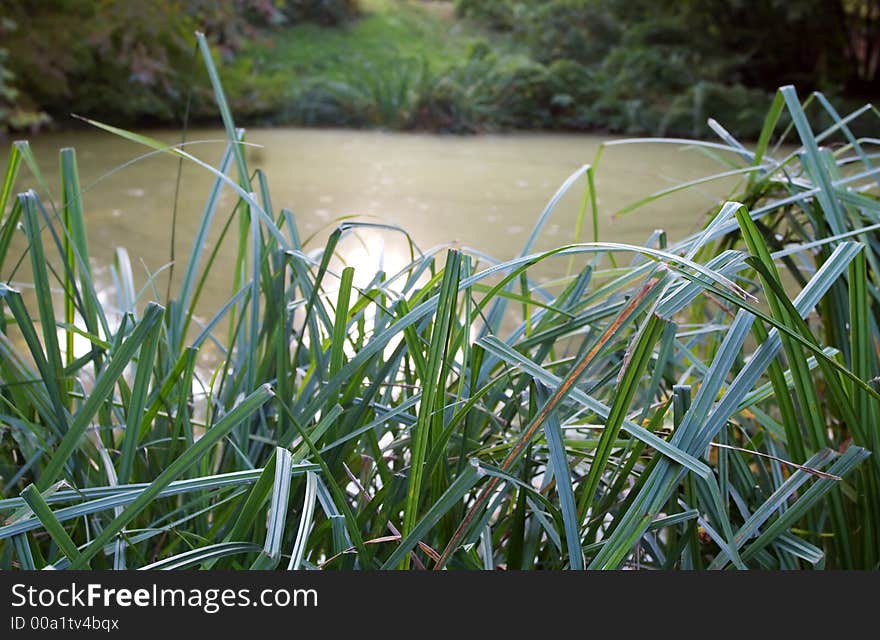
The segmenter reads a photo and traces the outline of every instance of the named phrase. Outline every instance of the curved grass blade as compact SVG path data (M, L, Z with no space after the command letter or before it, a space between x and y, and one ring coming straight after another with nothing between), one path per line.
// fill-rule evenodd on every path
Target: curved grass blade
M187 569L233 555L249 553L260 549L258 544L246 542L222 542L191 550L141 567L138 570L178 570Z

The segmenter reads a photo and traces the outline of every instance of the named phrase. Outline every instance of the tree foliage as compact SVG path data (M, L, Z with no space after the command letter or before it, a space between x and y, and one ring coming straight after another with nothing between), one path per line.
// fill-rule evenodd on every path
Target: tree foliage
M305 20L332 26L357 15L357 0L235 0L223 3L212 0L150 0L142 3L125 0L20 0L14 3L4 3L0 9L0 32L8 56L0 61L0 98L7 106L0 106L0 128L14 110L45 111L57 118L65 118L74 111L117 121L167 121L182 113L190 85L193 65L193 31L203 30L224 57L230 60L243 42L272 27Z
M603 128L630 133L676 133L692 135L705 134L703 106L711 99L713 115L732 125L741 135L758 136L761 112L769 104L770 93L780 85L793 84L803 91L822 90L837 97L859 100L876 98L880 92L880 0L769 0L761 3L738 0L682 0L674 3L639 0L457 0L458 15L471 18L528 44L533 58L548 66L560 61L585 67L580 75L591 77L592 87L572 87L562 95L572 98L568 122L590 122Z
M569 58L587 63L595 62L616 47L653 46L657 55L666 47L685 48L695 57L723 59L738 81L747 86L772 90L782 83L792 83L807 89L836 89L859 95L876 93L880 66L880 0L772 0L756 2L737 0L682 0L674 3L643 0L457 0L458 14L483 20L493 29L515 32L531 42L539 59ZM715 76L715 68L696 71Z

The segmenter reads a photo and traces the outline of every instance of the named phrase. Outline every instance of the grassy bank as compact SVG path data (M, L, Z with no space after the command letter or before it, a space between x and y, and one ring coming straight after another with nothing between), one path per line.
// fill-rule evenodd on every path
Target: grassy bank
M495 37L474 23L455 19L451 3L439 3L439 8L412 2L376 0L363 3L364 16L340 29L330 29L309 23L287 28L244 47L231 71L241 80L234 80L229 95L235 111L264 124L289 124L311 126L381 127L395 129L422 129L463 132L491 128L495 119L494 112L503 110L504 104L489 105L490 95L482 95L479 82L468 88L460 84L466 79L479 80L472 68L474 56L487 55L490 45L498 54L525 65L528 58L523 48L505 38Z
M41 180L26 143L15 143L0 194L0 268L5 278L20 259L29 264L38 294L34 309L10 286L1 284L0 433L0 568L17 568L507 568L876 568L880 559L880 466L878 450L878 246L874 232L880 226L875 141L855 139L847 122L876 116L868 109L841 119L821 95L812 97L836 123L826 131L812 132L792 86L778 91L757 146L745 147L719 127L720 143L696 143L744 180L698 234L670 247L660 231L643 247L604 242L592 232L600 186L593 179L595 164L574 169L561 191L584 190L584 208L573 244L534 254L533 243L553 214L556 197L539 216L520 257L500 264L472 252L418 253L399 274L374 273L365 287L353 288L353 271L337 263L334 248L359 222L341 224L320 252L303 253L295 214L272 201L261 171L251 173L205 40L199 41L228 134L228 149L219 167L202 166L215 176L190 253L177 267L186 275L169 299L134 279L121 256L115 268L121 315L114 314L92 283L86 224L73 150L61 151L63 176L56 202L43 202L31 191L12 193L20 172ZM193 318L203 280L217 254L204 243L204 231L217 224L239 253L228 302L204 325ZM549 260L568 266L568 278L540 287L529 278L530 269ZM98 123L92 124L136 143L200 163L186 151ZM218 193L227 188L239 196L232 211L218 207ZM23 257L10 251L12 237L24 232L30 246ZM781 136L798 145L797 153L779 153L773 145ZM92 346L82 357L71 348L77 335ZM209 343L221 351L220 360L200 357ZM783 112L794 126L779 126Z
M465 133L512 130L602 131L632 135L713 137L706 120L713 116L741 139L757 140L776 87L783 83L826 92L842 110L851 110L878 96L875 40L880 42L880 18L867 1L801 0L791 7L777 3L757 7L730 0L674 5L646 1L590 0L281 0L271 3L252 0L217 5L196 0L156 0L149 11L120 0L78 5L21 0L0 10L0 131L77 126L70 113L86 114L125 127L194 124L214 118L211 90L190 43L192 30L204 31L223 61L229 100L242 124L352 127ZM815 129L831 127L834 120L821 109L807 112ZM858 120L851 125L858 135L872 135Z

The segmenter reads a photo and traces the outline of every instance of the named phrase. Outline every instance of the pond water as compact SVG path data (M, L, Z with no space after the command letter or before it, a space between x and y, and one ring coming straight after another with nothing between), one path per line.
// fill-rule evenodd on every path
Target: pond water
M423 251L440 244L475 248L502 260L517 256L542 210L566 178L584 164L592 163L600 144L612 139L580 134L515 134L463 137L365 131L281 129L249 130L247 155L250 169L262 169L268 178L275 212L286 206L295 213L302 238L311 238L306 249L318 249L324 237L344 219L391 223L405 228ZM59 194L58 150L65 146L76 148L84 194L89 242L97 278L109 284L109 270L116 246L128 249L138 287L170 260L172 214L179 160L164 153L133 161L151 150L104 132L80 131L36 136L31 143L53 197ZM643 244L655 229L663 228L673 242L704 225L706 212L729 192L731 181L715 181L655 202L617 219L611 214L633 201L681 182L725 170L694 147L651 143L606 147L597 174L600 240ZM371 275L380 261L390 274L408 261L408 252L399 234L368 229L344 240L340 251L362 276ZM203 169L185 161L181 170L175 250L179 262L187 256L213 176ZM560 202L534 249L547 249L573 241L575 222L586 182L582 180ZM208 309L217 309L229 296L235 245L226 241L202 299ZM196 130L188 133L190 153L217 165L225 143L222 130ZM236 198L230 189L224 189L212 241ZM152 131L150 135L171 142L179 142L179 133ZM17 186L24 189L36 183L24 167ZM157 288L164 293L166 280L159 278ZM591 240L589 224L582 239ZM12 280L27 280L24 272ZM177 266L176 282L184 268ZM5 167L6 148L0 156ZM46 189L36 189L47 199Z

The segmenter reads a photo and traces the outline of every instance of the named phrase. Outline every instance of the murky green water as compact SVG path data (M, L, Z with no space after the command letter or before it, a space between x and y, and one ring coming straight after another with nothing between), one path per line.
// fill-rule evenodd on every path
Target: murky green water
M322 239L345 216L403 226L423 250L439 244L473 247L502 260L518 254L539 214L564 180L581 165L592 162L603 138L589 135L553 134L523 134L450 137L421 134L319 130L275 129L249 131L248 141L263 146L246 151L251 169L261 168L267 175L275 211L286 206L296 214L302 238L314 237L307 248L318 248ZM179 160L165 154L132 161L151 150L99 131L41 135L31 141L52 195L59 194L58 150L65 146L76 147L85 202L90 247L98 279L110 284L109 271L116 246L128 249L138 287L171 259L171 222ZM642 244L655 228L664 228L672 241L698 229L705 219L703 214L728 192L731 182L714 182L653 203L629 215L614 219L611 214L630 202L678 183L720 171L718 164L694 149L670 145L650 144L609 147L603 154L597 177L601 239ZM380 259L389 273L409 261L404 246L395 234L369 230L344 240L341 253L365 276L373 272ZM179 262L187 256L212 178L204 169L184 162L179 198L175 253ZM575 220L585 185L583 181L562 199L535 249L546 249L573 241ZM229 296L235 244L226 242L202 300L208 309L216 309ZM188 146L190 152L211 163L218 163L224 144L221 130L190 131L189 140L214 141ZM236 197L225 189L212 241ZM36 184L25 167L17 186L22 188ZM179 141L174 133L150 133L170 142ZM157 278L157 288L164 294L166 279ZM174 280L183 273L179 265Z

